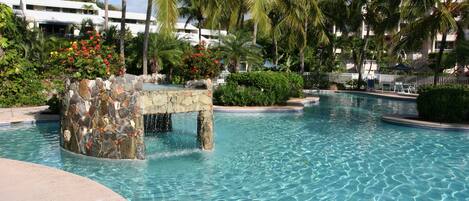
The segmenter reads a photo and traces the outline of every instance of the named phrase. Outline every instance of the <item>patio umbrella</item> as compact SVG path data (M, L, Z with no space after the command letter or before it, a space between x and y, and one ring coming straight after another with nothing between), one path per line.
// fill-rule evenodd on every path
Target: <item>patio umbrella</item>
M277 66L273 64L273 63L268 60L265 60L264 64L262 65L266 68L273 69L275 69Z

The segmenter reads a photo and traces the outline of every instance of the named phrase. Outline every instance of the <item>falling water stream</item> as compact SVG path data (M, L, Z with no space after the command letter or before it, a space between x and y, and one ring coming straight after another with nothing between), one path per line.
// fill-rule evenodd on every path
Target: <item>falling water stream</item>
M196 135L197 123L196 121L197 117L197 112L191 113L182 113L172 114L172 130L168 132L162 132L158 127L158 115L145 115L144 121L145 129L145 137L147 158L158 158L181 155L191 154L199 151Z

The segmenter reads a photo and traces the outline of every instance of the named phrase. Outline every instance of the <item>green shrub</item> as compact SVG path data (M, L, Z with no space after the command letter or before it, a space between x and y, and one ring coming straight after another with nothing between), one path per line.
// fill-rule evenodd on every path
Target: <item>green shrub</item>
M17 74L11 74L7 76L2 76L0 79L2 86L0 89L0 107L25 106L29 106L42 105L46 102L46 97L44 92L44 88L42 83L38 76L33 72L29 70L25 70Z
M214 102L219 105L236 106L265 106L285 104L290 97L302 97L303 80L301 76L292 73L268 72L233 73L229 75L227 79L227 84L218 88L214 94Z
M269 93L265 93L256 87L252 87L238 86L233 83L222 86L214 92L214 100L215 104L219 105L232 106L260 106L275 105L274 98L270 96L273 95Z
M303 95L304 82L303 78L301 75L294 73L285 73L284 75L286 76L289 82L289 84L291 92L291 97L303 97L304 93Z
M469 122L469 86L465 85L438 85L436 86L430 85L422 87L418 90L419 95L417 99L417 108L420 118L427 120L441 122Z

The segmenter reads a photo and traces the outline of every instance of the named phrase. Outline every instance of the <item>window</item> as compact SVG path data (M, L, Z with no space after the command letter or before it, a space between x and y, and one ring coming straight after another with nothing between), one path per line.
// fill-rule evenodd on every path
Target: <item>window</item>
M83 14L94 15L95 15L95 11L93 10L83 10Z
M17 10L21 9L19 5L13 5L13 9L17 9Z
M30 10L34 10L34 6L32 5L26 5L26 9Z
M60 8L54 7L46 7L46 11L55 12L60 12Z
M109 21L112 22L120 22L120 19L116 18L109 18Z
M449 50L454 48L455 44L455 42L453 41L446 41L445 50ZM441 41L437 41L435 44L435 50L439 50L441 46Z
M79 11L76 9L62 8L62 11L65 13L76 13Z
M130 19L126 19L126 23L132 24L136 24L137 22L137 20Z

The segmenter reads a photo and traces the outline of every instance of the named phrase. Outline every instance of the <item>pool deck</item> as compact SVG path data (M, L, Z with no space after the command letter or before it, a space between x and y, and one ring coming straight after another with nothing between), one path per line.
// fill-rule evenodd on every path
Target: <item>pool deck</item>
M12 124L19 123L34 123L38 122L57 121L60 119L59 115L51 114L44 114L42 113L48 110L48 106L39 106L35 107L30 107L8 108L0 108L0 126L8 126Z
M77 201L97 200L108 201L125 201L123 197L100 184L87 178L79 176L60 170L36 164L13 160L0 158L0 200L10 200L8 201L21 200L50 201L60 200Z
M469 124L444 123L419 120L417 116L412 116L406 115L408 116L398 115L385 115L380 118L385 122L398 125L414 127L415 127L438 130L443 130L456 131L469 132Z
M391 92L387 92L373 91L375 92L367 91L355 91L343 90L339 90L335 92L338 93L344 93L355 94L368 95L383 98L387 98L397 100L412 101L416 101L416 100L418 96L417 94L407 94Z

